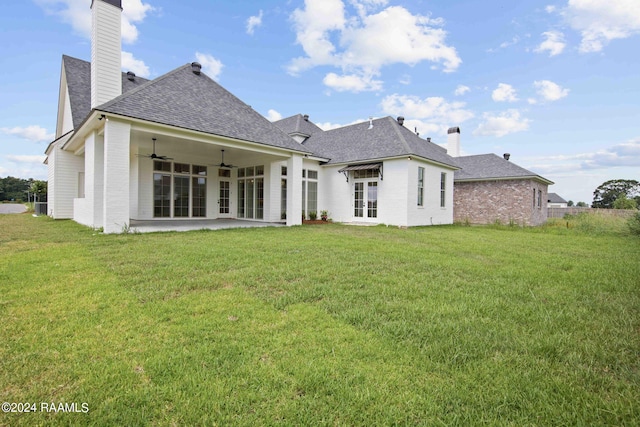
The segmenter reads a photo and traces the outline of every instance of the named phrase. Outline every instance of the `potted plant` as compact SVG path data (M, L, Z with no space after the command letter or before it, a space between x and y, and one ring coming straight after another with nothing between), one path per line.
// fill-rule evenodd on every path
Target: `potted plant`
M326 210L321 210L320 216L321 216L322 221L325 221L325 223L328 219L328 211Z

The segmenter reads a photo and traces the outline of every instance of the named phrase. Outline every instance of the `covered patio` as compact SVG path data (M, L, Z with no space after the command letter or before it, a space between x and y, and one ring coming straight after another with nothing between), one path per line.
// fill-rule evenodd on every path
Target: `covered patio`
M215 230L239 228L276 227L282 227L287 225L285 223L265 222L231 219L223 218L225 219L200 219L178 220L130 220L130 228L131 232L138 233L163 232L168 232L172 231L177 232L199 230Z

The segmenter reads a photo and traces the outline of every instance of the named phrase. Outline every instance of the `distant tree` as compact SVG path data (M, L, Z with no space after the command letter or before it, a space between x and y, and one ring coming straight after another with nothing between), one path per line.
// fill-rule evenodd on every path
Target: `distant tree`
M605 182L594 190L594 197L592 207L597 208L614 208L613 204L619 197L623 196L629 199L636 199L636 204L640 197L640 182L633 180L627 180L620 179L616 180L610 180Z
M37 199L36 201L42 201L46 200L47 190L47 182L39 180L33 180L29 188L29 192L36 195Z
M576 206L579 207L589 207L587 203L580 201L578 202L577 202Z
M574 202L571 200L570 200L567 202L567 206L570 207L574 206Z
M44 193L38 193L46 196L46 188L47 186L46 181L37 181L33 179L25 179L8 176L4 178L0 178L0 201L13 201L22 202L27 199L27 191L31 192L30 188L35 182L44 183ZM38 184L37 186L42 192L42 184Z
M635 199L631 199L626 197L626 195L622 195L616 199L613 204L613 208L616 209L637 209L637 203Z

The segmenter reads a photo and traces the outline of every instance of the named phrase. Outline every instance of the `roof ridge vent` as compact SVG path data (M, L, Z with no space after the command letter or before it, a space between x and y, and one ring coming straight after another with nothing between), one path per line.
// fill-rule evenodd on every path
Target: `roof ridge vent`
M369 126L368 128L369 130L373 128L373 117L370 116L369 119Z
M136 77L135 73L131 71L127 71L127 79L131 81L135 81L135 77Z
M397 119L398 124L402 126L403 126L405 118L402 116L398 116Z
M192 62L191 64L192 70L194 74L199 75L201 74L201 69L202 67L200 63L196 62Z
M303 118L305 121L309 121L309 116L310 115L306 114L304 116L303 114Z

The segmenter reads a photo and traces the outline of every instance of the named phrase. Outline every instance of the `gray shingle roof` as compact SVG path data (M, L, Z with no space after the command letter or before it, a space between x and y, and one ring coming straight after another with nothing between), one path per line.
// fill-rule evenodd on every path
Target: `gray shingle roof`
M324 131L312 122L307 119L306 121L302 114L298 114L293 116L286 118L273 122L277 126L286 133L290 135L295 134L301 134L307 136L307 137L319 132L323 132Z
M470 180L468 181L499 179L520 179L527 178L538 179L552 184L552 182L535 173L521 167L495 154L485 154L481 155L464 156L455 158L462 169L455 172L454 181L461 181Z
M193 72L191 64L187 64L146 83L96 108L96 110L221 136L304 152L309 152L294 140L265 118L203 73L198 75Z
M373 127L369 130L369 121L313 134L304 142L303 146L319 156L331 159L328 164L351 163L370 161L393 157L409 155L422 157L454 168L458 166L455 159L448 155L445 149L423 139L405 127L398 124L396 120L390 117L373 120Z
M73 126L76 130L91 111L91 66L90 62L63 55L63 66L67 81L67 85L69 92L69 97L72 115ZM136 76L133 82L129 80L126 73L122 73L122 92L125 93L149 81L144 78Z
M548 202L551 203L567 203L567 201L557 194L555 193L548 193Z

